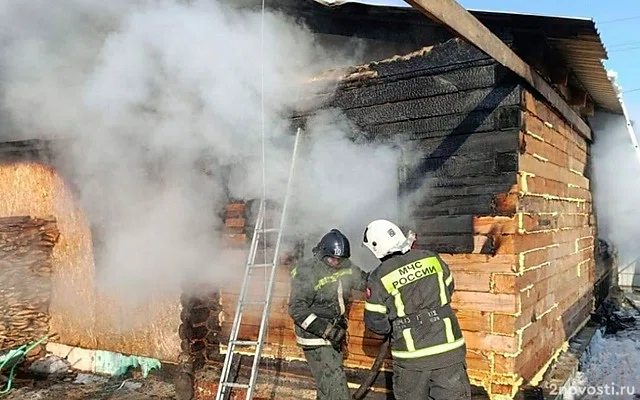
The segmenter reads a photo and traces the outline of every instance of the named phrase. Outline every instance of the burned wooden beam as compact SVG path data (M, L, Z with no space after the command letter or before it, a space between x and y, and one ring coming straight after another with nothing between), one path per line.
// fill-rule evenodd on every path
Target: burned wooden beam
M589 99L586 104L581 110L581 114L585 117L592 117L595 113L595 104L593 100Z
M591 130L585 122L561 97L548 83L501 40L471 14L454 0L442 0L438 1L428 0L404 0L409 4L423 13L430 18L447 26L463 38L486 53L501 64L508 68L527 82L556 110L574 126L577 131L590 141L592 137Z
M550 69L549 74L549 78L552 84L557 85L563 86L567 86L569 81L570 71L567 67L557 66Z
M586 107L589 98L588 93L584 90L573 86L569 88L569 103L573 106L577 106L581 108Z

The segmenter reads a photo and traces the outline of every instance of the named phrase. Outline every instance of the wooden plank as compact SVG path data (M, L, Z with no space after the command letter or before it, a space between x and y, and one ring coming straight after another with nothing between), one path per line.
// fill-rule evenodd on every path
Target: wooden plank
M535 115L525 111L523 118L523 131L527 135L549 144L555 148L571 156L580 162L585 163L587 159L586 147L586 143L583 139L578 142L573 142L555 130L552 125L547 124Z
M551 277L560 272L555 268L558 267L550 262L546 262L537 267L524 270L523 274L518 280L518 286L521 290L532 286ZM562 260L563 258L559 258Z
M400 193L404 195L409 194L420 189L429 189L429 183L432 178L439 177L450 177L454 179L466 177L477 177L481 178L488 175L497 175L506 172L513 173L515 179L515 172L517 169L517 153L499 153L491 157L477 158L480 156L453 156L446 159L425 159L408 171L405 178L400 183ZM477 188L471 189L466 189L462 188L458 190L448 192L469 193L473 194L484 191ZM474 211L466 214L482 214L482 212ZM505 191L510 191L510 187L504 186ZM497 194L493 191L485 194ZM488 190L498 189L495 186ZM428 190L426 195L429 196Z
M430 234L450 234L473 233L473 215L458 215L456 216L440 216L414 219L413 226L414 231Z
M474 45L522 78L534 88L544 98L587 139L591 140L591 130L581 118L553 88L532 68L501 40L471 14L454 0L431 1L427 0L404 0L409 4L435 21L443 24Z
M442 235L424 234L417 232L416 248L430 250L442 253L456 253L463 254L467 253L474 254L513 254L513 236L507 235L498 235L490 236L482 235L462 234Z
M225 228L244 228L247 221L243 218L228 218L224 220L225 224Z
M426 158L434 158L449 157L455 154L471 153L475 154L514 153L519 150L519 142L518 137L519 131L515 130L508 131L495 131L481 132L458 135L450 135L445 137L427 138L420 139L407 142L404 145L411 154L421 153Z
M513 295L473 292L455 291L452 301L452 306L460 310L478 311L495 312L499 312L507 314L512 313L516 313L518 309L518 299Z
M463 332L467 346L470 349L479 350L488 352L509 353L516 353L519 347L519 341L517 336L496 335L483 332Z
M236 214L244 214L246 210L246 204L244 203L228 203L225 208L227 213Z
M462 330L467 331L474 331L491 332L491 313L482 311L460 310L455 310L456 316L458 320Z
M396 57L378 62L374 62L368 65L364 68L358 68L359 72L372 71L378 78L389 77L401 77L408 73L414 73L419 71L423 74L439 74L454 69L468 67L492 61L491 58L478 49L459 40L453 39L436 46L420 49L411 54L401 57ZM450 56L455 53L455 60Z
M496 334L511 335L517 331L520 327L516 325L517 320L517 316L497 313L493 313L492 318L491 328L490 332Z
M457 177L453 176L447 177L425 177L424 182L424 187L435 188L446 187L450 188L454 187L462 189L465 187L488 185L500 185L511 186L517 183L516 173L512 171L508 172L493 174L489 174L481 176L465 176Z
M472 235L466 235L462 234L458 235L441 236L425 235L417 232L418 236L414 246L418 249L430 250L437 252L462 253L477 253L490 254L492 249L476 249L476 243Z
M453 110L459 113L468 113L472 111L487 110L493 110L499 107L520 104L521 95L519 87L515 85L509 86L499 86L487 89L480 89L467 92L457 92L439 96L405 101L355 109L345 110L345 116L358 125L363 126L402 121L448 114Z
M524 174L520 174L518 178L519 183L518 185L523 194L549 195L567 199L574 199L577 201L592 201L592 195L589 189L582 188L573 186L570 184L546 178Z
M491 280L491 293L512 294L516 295L518 288L518 283L517 285L518 278L515 273L501 274L493 273Z
M550 162L561 167L576 171L584 175L586 170L585 161L580 161L572 155L583 152L581 150L568 148L568 153L561 150L547 142L541 140L528 134L521 133L520 144L521 151L544 158Z
M426 196L416 204L413 213L416 218L427 217L434 214L430 211L448 211L448 215L475 215L479 214L500 215L512 215L516 213L518 194L509 188L508 192L493 193L491 189L487 194L475 193L471 195L447 196ZM478 212L476 208L469 212L461 212L466 207L473 207L480 206L482 210L488 210L488 212ZM452 211L453 208L461 210Z
M487 217L480 217L473 215L455 215L453 216L441 216L422 218L416 218L414 221L414 231L429 235L448 234L471 234L478 235L515 234L517 231L517 226L518 222L516 217L497 216Z
M562 118L556 113L543 101L528 90L524 89L524 109L535 115L554 131L558 133L583 150L587 151L588 142L584 136L574 129Z
M474 234L513 234L517 233L518 227L518 222L517 217L501 216L488 216L484 217L480 216L474 216L472 224Z
M519 215L521 223L521 227L524 232L531 233L540 231L570 228L574 228L590 226L590 216L586 214L568 214L546 213L537 213L525 214L523 213Z
M513 374L517 371L515 366L516 362L516 357L509 357L502 354L497 353L493 355L494 361L494 373L500 375Z
M491 371L491 361L488 356L479 351L475 351L467 348L466 358L467 368L471 370L480 370Z
M525 380L531 380L538 372L551 358L557 349L557 346L554 345L552 341L543 341L542 337L547 337L548 333L544 335L541 335L541 340L530 344L523 352L516 357L516 369ZM555 334L558 336L562 336L557 333Z
M455 196L439 198L427 198L416 205L413 211L413 215L417 218L424 218L432 216L455 215L461 215L494 214L496 210L494 202L495 196L491 195L473 195L471 196Z
M561 243L573 243L580 238L593 235L594 229L593 227L581 227L576 229L564 230L547 231L535 233L520 234L516 236L516 246L515 251L518 253L541 248Z
M465 186L456 186L430 187L427 182L423 185L427 190L426 198L441 198L463 196L492 195L500 195L512 191L517 194L517 185L503 184L494 184Z
M590 254L585 251L579 253L573 254L562 259L556 260L553 263L552 269L559 272L551 274L539 281L535 282L523 287L528 289L521 291L521 302L523 309L527 309L536 304L550 295L554 295L552 305L562 300L564 296L571 296L571 290L562 290L565 286L567 281L571 281L579 286L579 284L576 280L576 266L582 262L590 258Z
M492 109L480 110L462 114L456 110L452 110L448 114L389 123L366 125L365 130L370 136L389 136L399 140L416 140L430 138L439 138L453 135L468 134L491 131L512 130L523 128L522 112L519 106L503 106Z
M523 348L530 344L531 341L540 340L540 336L543 331L550 330L558 332L562 331L557 319L558 316L557 307L551 311L545 314L535 321L535 322L523 329L522 334L522 339L521 343Z
M587 236L577 240L576 245L576 251L578 251L589 248L594 246L595 242L595 237L591 236Z
M454 262L452 263L447 263L455 277L457 273L467 272L471 274L478 273L507 273L515 271L516 266L515 264L491 262L490 261L485 263L481 263L459 264ZM441 256L445 256L442 253ZM464 254L467 255L472 255L470 254Z
M590 182L588 178L558 166L535 157L529 154L523 154L520 158L520 171L526 172L545 179L558 181L566 184L575 185L588 190L590 189Z
M516 270L518 262L517 256L506 254L492 255L470 254L451 254L441 253L440 256L448 265L452 271L483 272L510 272Z
M564 199L547 198L540 196L529 196L525 195L520 198L518 205L518 211L525 213L549 213L554 212L574 214L590 214L592 211L592 205L590 202L578 201L572 201Z
M555 299L555 293L549 293L538 300L532 299L525 296L530 293L520 294L521 299L523 298L527 305L523 307L521 316L517 320L517 324L522 327L536 321L538 317L548 311L556 304ZM524 320L524 324L520 323Z
M564 291L557 296L557 302L562 305L565 300L572 297L575 299L580 298L588 293L589 298L593 298L592 294L593 286L593 277L587 272L592 268L594 260L592 251L588 250L584 250L576 254L582 254L583 256L576 260L576 262L572 265L567 265L565 270L566 276L570 277L575 283L574 288Z
M558 308L560 314L561 312L563 322L567 325L571 325L576 319L581 322L588 317L593 310L593 295L590 289L584 295L576 297L570 297L565 300L562 300ZM571 330L568 334L573 333L573 330Z
M492 274L488 272L476 272L458 271L454 273L455 285L456 290L472 292L489 292L491 288L491 280Z
M521 253L520 266L525 270L536 267L553 260L559 258L569 255L575 252L575 244L571 242L567 242L563 243L555 243L549 246L543 247Z
M418 182L420 186L424 186L425 180L437 177L449 177L454 178L492 175L496 175L507 172L515 173L518 169L517 164L517 153L513 152L511 153L475 154L456 154L449 157L433 158L425 157L421 159L416 159L417 163L411 166L407 171L406 178L402 183L406 190L415 186L415 182Z
M453 70L437 75L422 75L405 79L388 81L378 78L368 79L356 87L348 88L342 88L336 91L334 95L324 106L335 107L345 110L355 108L366 107L393 102L399 102L442 95L457 92L492 87L500 84L504 76L503 67L495 64Z

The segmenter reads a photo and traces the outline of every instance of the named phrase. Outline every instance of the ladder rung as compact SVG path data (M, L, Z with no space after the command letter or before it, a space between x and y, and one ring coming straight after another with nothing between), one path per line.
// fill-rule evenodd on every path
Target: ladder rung
M244 384L231 382L224 382L223 385L226 386L234 388L241 388L248 389L249 387L249 385L248 384Z
M230 342L234 343L235 345L242 346L256 346L260 343L257 341L249 341L235 340Z
M243 306L250 305L265 305L268 303L265 301L256 301L246 302L246 301L242 303Z
M253 268L261 268L272 267L275 265L272 263L262 263L258 264L250 264L250 267Z
M279 228L269 228L265 229L260 229L259 228L258 233L269 233L278 232L279 230Z

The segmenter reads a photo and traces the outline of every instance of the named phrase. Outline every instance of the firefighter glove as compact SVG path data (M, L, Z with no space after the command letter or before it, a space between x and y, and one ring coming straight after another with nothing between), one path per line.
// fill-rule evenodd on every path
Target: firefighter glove
M346 334L346 329L338 324L334 323L329 325L325 331L324 336L323 334L324 339L328 340L335 348L340 348L343 340Z

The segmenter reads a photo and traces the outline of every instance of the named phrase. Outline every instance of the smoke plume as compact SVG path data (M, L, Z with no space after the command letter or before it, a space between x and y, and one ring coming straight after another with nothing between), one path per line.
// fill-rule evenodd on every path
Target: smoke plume
M636 218L638 205L640 201L640 160L637 155L628 130L627 121L624 116L605 112L596 112L595 116L590 120L594 134L594 142L592 148L594 210L597 217L598 231L598 236L614 246L618 254L618 263L622 268L640 257L640 249L637 244L640 237L640 225ZM640 281L633 282L636 267L632 265L620 274L620 284L624 286L640 285Z
M330 68L351 65L359 48L337 49L320 48L313 33L284 16L268 11L264 17L264 53L261 46L262 17L259 12L228 7L220 1L137 0L57 0L54 7L49 0L4 0L0 5L0 78L2 94L2 136L55 139L58 145L57 164L71 178L103 251L95 254L100 284L138 295L172 289L180 281L223 283L244 266L244 260L228 254L220 242L220 213L229 199L254 199L262 196L262 132L265 127L267 196L281 202L286 183L293 142L290 114L309 98L302 85L311 77ZM350 235L355 261L368 268L372 259L359 245L364 225L374 218L395 217L397 185L397 155L392 148L349 140L357 132L338 110L326 110L308 119L296 167L295 193L291 201L288 237L315 240L334 226Z

